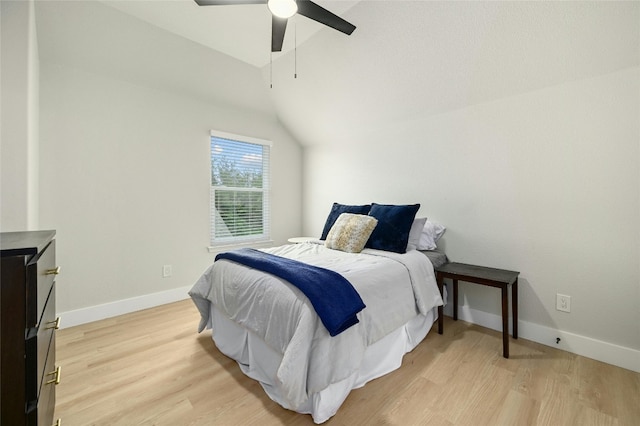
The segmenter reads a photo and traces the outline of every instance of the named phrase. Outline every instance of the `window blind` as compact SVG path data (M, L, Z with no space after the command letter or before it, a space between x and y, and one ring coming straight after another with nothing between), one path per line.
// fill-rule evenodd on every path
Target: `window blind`
M212 131L210 146L211 176L210 210L211 246L265 241L270 239L270 205L269 198L270 176L270 141L243 136Z

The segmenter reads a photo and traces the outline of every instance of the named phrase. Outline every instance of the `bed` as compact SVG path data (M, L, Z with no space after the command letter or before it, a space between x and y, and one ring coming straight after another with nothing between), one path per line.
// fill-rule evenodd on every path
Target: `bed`
M259 382L270 398L286 409L311 415L315 423L323 423L334 415L352 390L400 367L404 354L412 350L424 339L437 318L437 307L444 303L435 280L434 267L446 261L446 256L438 251L413 249L403 253L367 248L357 252L332 249L328 239L259 250L267 256L281 258L337 272L354 287L366 307L357 313L357 323L334 335L320 318L310 299L297 287L288 281L229 259L220 258L211 265L189 292L201 315L198 331L212 329L212 338L220 352L237 361L243 373Z

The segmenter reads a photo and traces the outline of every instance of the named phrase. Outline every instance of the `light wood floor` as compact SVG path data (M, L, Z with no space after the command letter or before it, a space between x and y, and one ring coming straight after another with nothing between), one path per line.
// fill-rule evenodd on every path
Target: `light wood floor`
M501 333L446 317L445 334L440 337L434 329L414 351L406 355L401 368L352 392L336 415L325 425L640 425L640 374L521 339L510 341L511 359L501 358ZM210 332L196 333L199 316L191 300L164 306L58 331L57 338L57 364L62 366L62 381L57 387L56 417L60 417L64 426L85 425L312 425L311 417L285 410L270 400L258 384L241 373L236 363L223 355L214 347Z

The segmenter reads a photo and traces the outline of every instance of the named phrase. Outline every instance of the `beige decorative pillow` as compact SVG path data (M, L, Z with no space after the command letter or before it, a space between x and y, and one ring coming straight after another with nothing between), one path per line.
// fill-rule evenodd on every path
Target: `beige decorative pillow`
M358 253L362 251L371 234L378 222L376 218L366 215L362 215L342 212L331 228L326 238L325 245L328 248L351 253Z

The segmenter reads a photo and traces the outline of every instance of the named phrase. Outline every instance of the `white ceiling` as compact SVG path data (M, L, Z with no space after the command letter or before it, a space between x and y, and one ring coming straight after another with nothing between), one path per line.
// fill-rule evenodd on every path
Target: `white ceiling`
M271 26L271 15L266 5L257 4L247 5L213 6L199 6L192 0L98 0L105 4L156 26L260 68L270 62ZM296 15L289 20L282 52L274 54L273 60L293 49L296 41L298 46L319 31L336 31L305 17ZM349 0L314 0L317 4L342 17L349 20L345 13L360 1ZM352 22L357 28L358 22Z
M207 8L197 6L192 0L150 1L39 1L35 2L40 63L75 68L162 90L173 91L210 102L276 116L290 134L303 145L353 142L364 137L354 134L398 120L409 121L552 86L614 72L640 64L639 2L601 2L379 1L350 2L351 8L340 15L358 27L350 37L302 17L317 32L302 44L299 30L297 54L274 55L272 68L268 66L270 49L269 15L262 5L230 6ZM334 11L339 2L317 1ZM293 34L289 31L285 40L285 49ZM260 16L265 11L266 24ZM255 26L265 25L260 32ZM122 8L132 8L128 14Z

